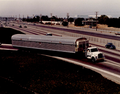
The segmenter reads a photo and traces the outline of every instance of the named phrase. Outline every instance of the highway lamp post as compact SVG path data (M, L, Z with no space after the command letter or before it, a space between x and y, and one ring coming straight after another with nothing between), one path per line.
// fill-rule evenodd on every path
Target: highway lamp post
M52 12L51 14L51 26L52 24Z
M96 13L96 32L97 30L97 11Z
M39 21L41 23L42 23L41 19L42 15L43 14L40 14Z
M69 20L68 22L69 17L69 13L67 13L67 20L68 24L67 27L69 27Z

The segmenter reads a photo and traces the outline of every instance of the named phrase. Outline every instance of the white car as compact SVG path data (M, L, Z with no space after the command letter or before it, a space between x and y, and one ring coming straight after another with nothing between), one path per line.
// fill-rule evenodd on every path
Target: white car
M46 36L52 36L52 34L51 33L47 33Z

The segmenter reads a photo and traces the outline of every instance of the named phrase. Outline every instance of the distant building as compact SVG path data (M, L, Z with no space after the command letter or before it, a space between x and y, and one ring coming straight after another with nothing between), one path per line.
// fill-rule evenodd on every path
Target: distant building
M74 18L85 18L85 19L90 17L87 15L75 15Z
M82 24L86 25L90 25L92 28L92 26L96 26L96 25L98 22L98 20L95 20L91 19L89 20L84 20L83 19Z

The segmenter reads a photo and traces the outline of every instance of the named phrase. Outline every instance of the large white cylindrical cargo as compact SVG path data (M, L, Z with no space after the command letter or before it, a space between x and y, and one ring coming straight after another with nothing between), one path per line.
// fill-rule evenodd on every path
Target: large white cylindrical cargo
M13 47L22 48L38 49L43 50L47 50L56 51L65 52L74 53L79 52L85 50L86 47L88 47L88 40L85 38L68 37L50 36L34 35L33 35L17 34L15 35L13 35L12 38L12 43Z

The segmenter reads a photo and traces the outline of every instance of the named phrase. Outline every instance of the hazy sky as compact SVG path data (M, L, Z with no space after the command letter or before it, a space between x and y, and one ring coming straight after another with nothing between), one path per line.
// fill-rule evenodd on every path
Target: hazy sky
M38 15L43 14L41 15L46 15L50 16L50 13L52 13L52 15L60 17L66 17L66 16L68 12L70 16L73 17L76 15L95 15L96 10L98 13L98 15L104 15L102 14L110 15L114 17L120 17L120 0L0 0L0 16L16 16L17 14L17 18L18 17L20 13L20 17L26 17L27 15L32 16L34 13L34 15Z

